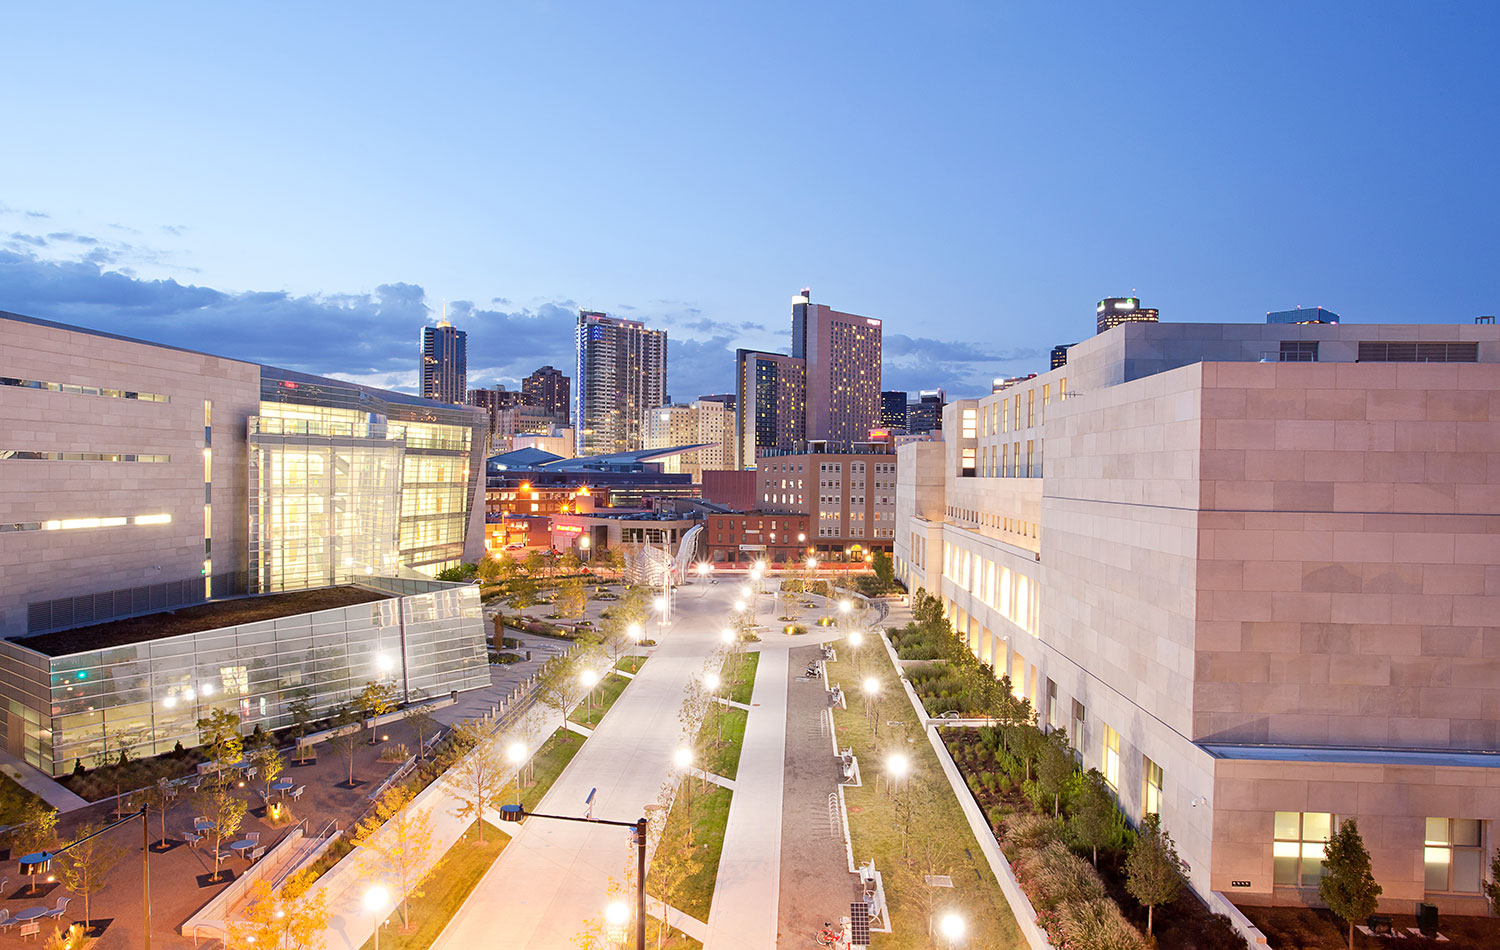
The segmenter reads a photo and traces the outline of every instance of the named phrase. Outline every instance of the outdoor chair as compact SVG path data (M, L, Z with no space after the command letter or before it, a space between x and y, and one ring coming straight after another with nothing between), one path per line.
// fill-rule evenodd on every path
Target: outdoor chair
M250 832L245 835L245 840L258 844L260 837L260 832Z
M16 923L8 909L0 909L0 931L5 931Z
M193 822L195 829L198 825L208 822L207 816L194 816Z
M22 924L20 934L24 941L26 937L39 935L40 928L40 924L38 920L32 920Z
M265 847L257 845L247 851L247 860L252 863L260 859L265 854Z
M196 848L203 840L203 836L194 832L185 831L181 833L181 838L191 847Z
M57 902L55 907L42 916L55 919L62 917L66 911L67 906L70 901L69 897L60 897Z
M246 778L251 780L255 779L258 773L258 768L253 766L245 769L244 773Z
M292 792L290 797L294 800L299 800L303 793L305 792L306 786L297 786Z

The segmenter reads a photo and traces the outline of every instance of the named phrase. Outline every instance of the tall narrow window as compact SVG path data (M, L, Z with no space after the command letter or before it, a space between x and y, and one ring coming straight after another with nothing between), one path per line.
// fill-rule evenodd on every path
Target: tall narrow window
M1071 715L1069 729L1069 735L1074 749L1082 749L1084 742L1084 732L1086 724L1086 708L1082 703L1075 699L1072 703Z
M1048 727L1055 729L1060 725L1060 713L1059 709L1057 687L1054 681L1048 678L1046 682L1046 720Z
M1109 786L1117 791L1119 787L1120 757L1120 749L1121 745L1119 733L1107 724L1103 728L1101 770Z
M1036 393L1035 388L1027 391L1027 400L1026 425L1030 427L1035 425L1035 399Z
M1162 768L1148 757L1143 757L1143 775L1142 814L1160 814L1163 793L1164 777Z
M1000 404L1001 412L1001 432L1008 432L1010 424L1009 400L1003 399Z
M1276 812L1273 847L1273 883L1280 885L1315 887L1326 873L1324 860L1326 843L1331 834L1334 816L1329 813Z
M212 597L212 434L212 401L204 400L204 447L203 451L204 471L204 558L202 568L205 598Z

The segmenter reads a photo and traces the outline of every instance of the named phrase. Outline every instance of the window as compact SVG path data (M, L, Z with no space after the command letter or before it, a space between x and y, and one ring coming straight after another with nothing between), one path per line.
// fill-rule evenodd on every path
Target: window
M1359 343L1357 360L1361 362L1477 362L1477 343L1467 342L1443 342L1365 341Z
M1084 705L1075 699L1072 704L1069 732L1074 749L1082 747L1086 717L1086 709ZM1004 593L1001 598L1004 599Z
M1484 854L1481 848L1481 834L1480 821L1472 819L1427 818L1424 846L1425 885L1427 891L1466 893L1479 893Z
M1029 428L1035 424L1034 418L1035 412L1035 401L1036 391L1033 389L1027 391L1027 404L1026 423Z
M1143 756L1143 769L1144 777L1143 781L1142 812L1143 816L1149 814L1160 814L1162 799L1164 779L1162 768L1149 758Z
M1000 431L1005 432L1009 431L1010 419L1009 404L1009 400L1002 400L1000 405L1001 411L1001 424Z
M976 453L974 448L964 448L962 452L961 470L960 475L963 477L974 477L976 468Z
M1119 786L1120 758L1120 737L1117 731L1107 725L1103 725L1102 771L1108 785L1113 789L1118 790Z
M1056 683L1049 678L1046 681L1046 721L1048 726L1053 729L1059 726L1059 714L1057 688ZM993 571L989 573L991 590L993 587Z
M1318 362L1318 341L1281 341L1280 345L1279 362Z
M964 409L962 412L962 438L971 439L976 437L977 425L977 411L973 409Z
M1331 834L1334 817L1329 813L1276 812L1273 849L1274 872L1273 881L1278 885L1315 887L1326 873L1326 866L1324 862L1325 845Z

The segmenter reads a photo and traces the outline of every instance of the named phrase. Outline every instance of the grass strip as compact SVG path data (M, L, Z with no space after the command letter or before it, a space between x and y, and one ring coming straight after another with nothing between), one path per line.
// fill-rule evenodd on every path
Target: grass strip
M614 702L622 693L631 680L627 678L607 675L593 689L591 698L575 708L568 718L572 721L591 728L597 726Z
M701 942L673 927L668 926L664 941L661 945L661 950L702 950L703 946ZM648 917L646 931L647 947L656 949L657 933L662 925L657 919Z
M723 674L727 683L727 698L746 705L750 704L755 677L758 669L759 652L739 653L729 658L726 662Z
M478 841L476 821L440 859L441 887L433 880L408 900L411 931L404 932L400 925L399 908L393 911L390 924L381 938L382 945L389 950L428 950L484 874L488 870L508 844L509 836L485 822L484 841ZM373 950L374 936L363 945Z
M669 853L686 846L687 816L691 816L692 841L695 854L701 863L697 871L683 881L668 903L702 922L708 920L723 844L732 793L727 789L712 784L700 789L696 779L688 778L672 807L658 851L665 850Z
M617 668L633 674L638 672L647 659L645 656L629 656L621 659L616 665Z
M560 728L545 741L532 760L534 784L522 788L522 800L533 807L540 802L582 745L584 737L571 734ZM497 798L501 804L514 803L516 799L516 786L514 780L506 785Z
M743 710L719 704L705 720L703 728L705 735L709 740L704 746L707 750L703 767L709 772L732 780L737 777L737 767L741 753L749 714Z
M951 908L963 915L969 928L968 946L994 948L1021 948L1026 946L1009 906L970 829L965 816L882 645L867 641L858 652L841 640L836 661L825 664L830 682L842 682L850 697L848 710L833 709L837 745L852 748L859 759L864 785L845 788L852 848L857 865L873 858L883 877L895 932L880 939L884 950L925 950L929 945L924 898L932 896L922 877L924 873L951 874L955 887L935 898L937 915ZM886 758L898 752L907 758L911 770L893 797L884 774ZM871 677L880 681L873 731L858 684ZM900 823L906 826L906 848Z

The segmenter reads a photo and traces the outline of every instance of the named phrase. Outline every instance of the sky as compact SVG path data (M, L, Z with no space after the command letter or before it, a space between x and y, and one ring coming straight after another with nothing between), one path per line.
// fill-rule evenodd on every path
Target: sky
M791 296L806 285L818 303L884 320L884 388L984 394L992 377L1044 370L1049 348L1090 335L1099 297L1135 294L1169 321L1262 321L1267 310L1323 305L1352 322L1465 322L1500 309L1500 84L1492 70L1500 3L1439 3L880 3L491 2L468 4L8 4L7 91L0 113L0 309L414 392L420 327L443 310L469 335L469 385L509 384L546 362L573 374L572 327L580 306L645 321L670 333L668 392L678 401L732 389L734 348L788 348Z

